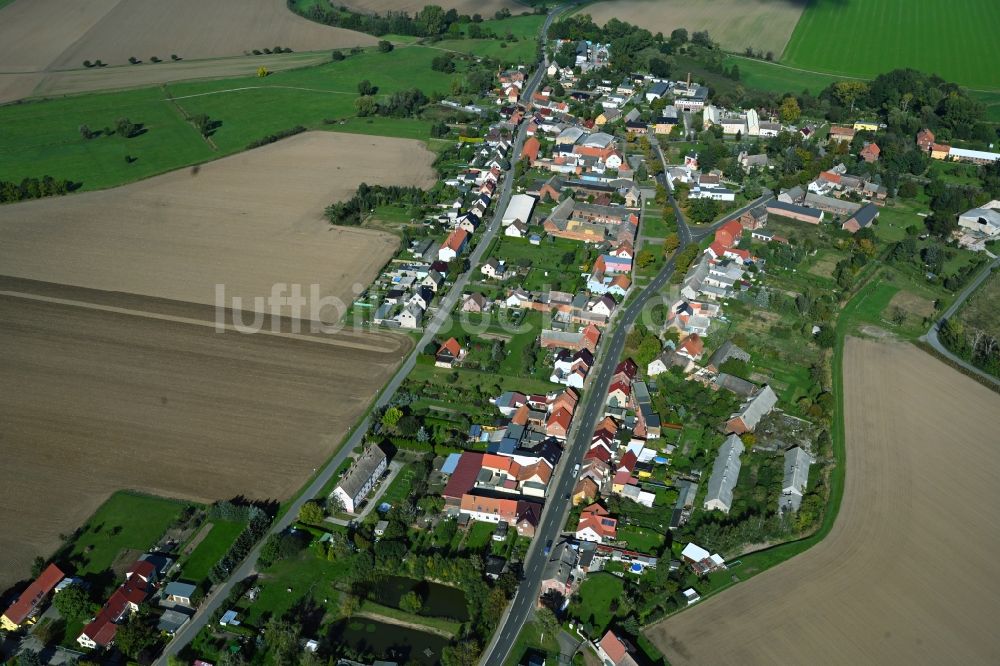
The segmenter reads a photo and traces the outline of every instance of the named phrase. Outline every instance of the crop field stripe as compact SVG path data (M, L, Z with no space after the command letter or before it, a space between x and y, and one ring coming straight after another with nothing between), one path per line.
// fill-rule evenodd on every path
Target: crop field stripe
M782 57L783 62L815 71L869 77L900 67L911 67L938 75L960 84L985 90L1000 89L1000 69L994 65L1000 57L1000 41L996 40L994 27L1000 25L1000 4L991 0L968 0L958 3L933 0L869 0L844 4L826 0L815 0L804 10Z

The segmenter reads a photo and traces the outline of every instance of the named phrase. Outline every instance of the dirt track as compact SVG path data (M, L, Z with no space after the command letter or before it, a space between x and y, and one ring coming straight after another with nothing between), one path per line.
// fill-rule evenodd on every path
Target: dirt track
M0 452L0 506L6 507L0 535L0 589L27 574L33 556L50 554L58 544L58 535L78 527L112 491L124 488L205 501L241 495L285 499L327 458L413 344L408 337L383 333L341 334L313 341L263 334L218 333L208 327L0 295L0 366L5 370L0 396ZM165 304L136 297L100 293L94 301L200 319L206 308L178 303ZM39 293L78 299L83 291L50 285ZM0 287L11 289L10 281L0 279Z
M215 303L215 284L225 284L227 295L245 297L243 309L252 309L252 298L269 294L275 282L319 286L321 296L334 296L347 303L354 299L356 285L367 286L396 249L398 238L382 232L331 226L320 218L324 206L352 194L360 182L428 186L434 182L433 154L417 141L316 131L190 169L184 169L119 188L0 206L0 274L109 291L120 291L196 303Z
M994 418L1000 411L1000 397L912 346L851 339L847 344L844 361L847 435L847 476L842 508L832 531L823 542L801 555L646 631L673 664L995 664L1000 662L1000 637L994 624L1000 605L1000 527L994 515L1000 496L995 469L997 439Z
M253 50L281 46L299 51L373 45L378 40L363 33L321 25L298 16L288 10L284 0L170 0L95 0L67 3L60 0L17 0L0 11L0 103L29 95L38 84L44 90L45 73L59 70L80 69L84 60L101 60L108 65L127 65L130 56L146 61L154 55L167 62L174 53L187 60L240 55ZM149 74L142 69L158 65L134 66L136 80L122 85L136 85L146 82Z

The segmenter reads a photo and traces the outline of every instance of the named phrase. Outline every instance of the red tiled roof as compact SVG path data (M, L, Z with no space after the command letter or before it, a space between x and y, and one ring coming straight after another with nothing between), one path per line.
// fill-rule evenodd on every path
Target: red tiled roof
M442 246L442 248L449 248L456 252L460 251L466 241L469 233L463 229L455 229L448 237Z
M15 602L10 605L3 615L12 623L18 625L27 619L40 602L45 598L66 575L54 564L50 564L21 594Z
M624 373L631 381L636 375L638 370L638 366L630 357L620 362L616 368L614 374Z
M456 339L453 337L443 343L438 351L439 355L446 351L453 357L457 357L461 354L461 349L460 345Z
M540 143L538 139L534 137L531 137L526 140L523 146L521 157L527 156L532 162L537 161L540 148Z
M634 468L638 461L637 455L633 451L629 450L622 457L618 465L618 469L620 470L624 469L630 472L634 470Z
M710 244L709 248L716 257L720 257L723 256L726 248L718 241L715 241Z
M600 641L600 647L614 664L618 664L627 654L627 648L610 629Z
M458 499L473 487L478 474L482 467L482 462L484 454L480 453L467 452L462 454L456 467L442 493L445 498Z
M679 348L688 352L692 356L698 356L703 352L704 344L699 334L694 333L684 339Z
M584 458L587 459L596 459L601 461L607 463L611 460L611 455L609 451L602 446L592 446L588 451Z
M107 647L114 640L117 630L117 625L105 614L101 613L90 623L85 627L82 633L101 647Z

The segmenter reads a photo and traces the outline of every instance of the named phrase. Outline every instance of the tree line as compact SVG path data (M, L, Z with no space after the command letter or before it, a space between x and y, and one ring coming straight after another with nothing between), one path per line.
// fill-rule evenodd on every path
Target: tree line
M61 196L73 191L78 188L80 184L64 179L56 179L47 175L40 179L32 177L22 179L20 183L12 181L0 181L0 203L7 203L35 199L52 196Z
M477 25L483 21L482 14L461 15L454 9L445 10L437 5L427 5L421 10L412 15L404 11L387 11L383 14L354 12L345 7L333 8L317 4L304 11L299 10L294 0L288 0L288 8L311 20L327 25L334 26L380 36L391 34L421 37L439 37L447 34L460 37L460 24L470 24L470 36L485 36L486 32ZM507 8L494 13L494 19L508 18L511 14Z

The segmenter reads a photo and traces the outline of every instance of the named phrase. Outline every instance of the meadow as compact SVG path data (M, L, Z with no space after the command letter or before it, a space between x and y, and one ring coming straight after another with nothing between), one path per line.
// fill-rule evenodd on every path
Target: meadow
M994 65L1000 60L1000 43L996 38L996 29L1000 24L1000 4L992 0L969 0L959 3L935 0L813 0L804 11L780 60L787 65L830 73L870 78L893 68L908 67L935 74L965 86L991 90L1000 87L1000 69Z
M319 66L276 72L265 78L247 77L192 81L131 90L87 94L39 100L0 107L0 180L20 180L25 177L47 175L80 183L83 190L111 187L244 150L249 143L299 124L308 128L419 139L429 138L430 121L407 118L357 118L354 106L359 81L369 79L378 89L377 96L384 99L395 92L416 87L428 95L449 90L452 79L463 75L432 71L430 62L440 51L415 44L386 53L371 51ZM205 139L187 118L204 113L220 125ZM113 132L121 117L141 125L139 132L128 139ZM102 135L86 140L80 130L81 124Z

